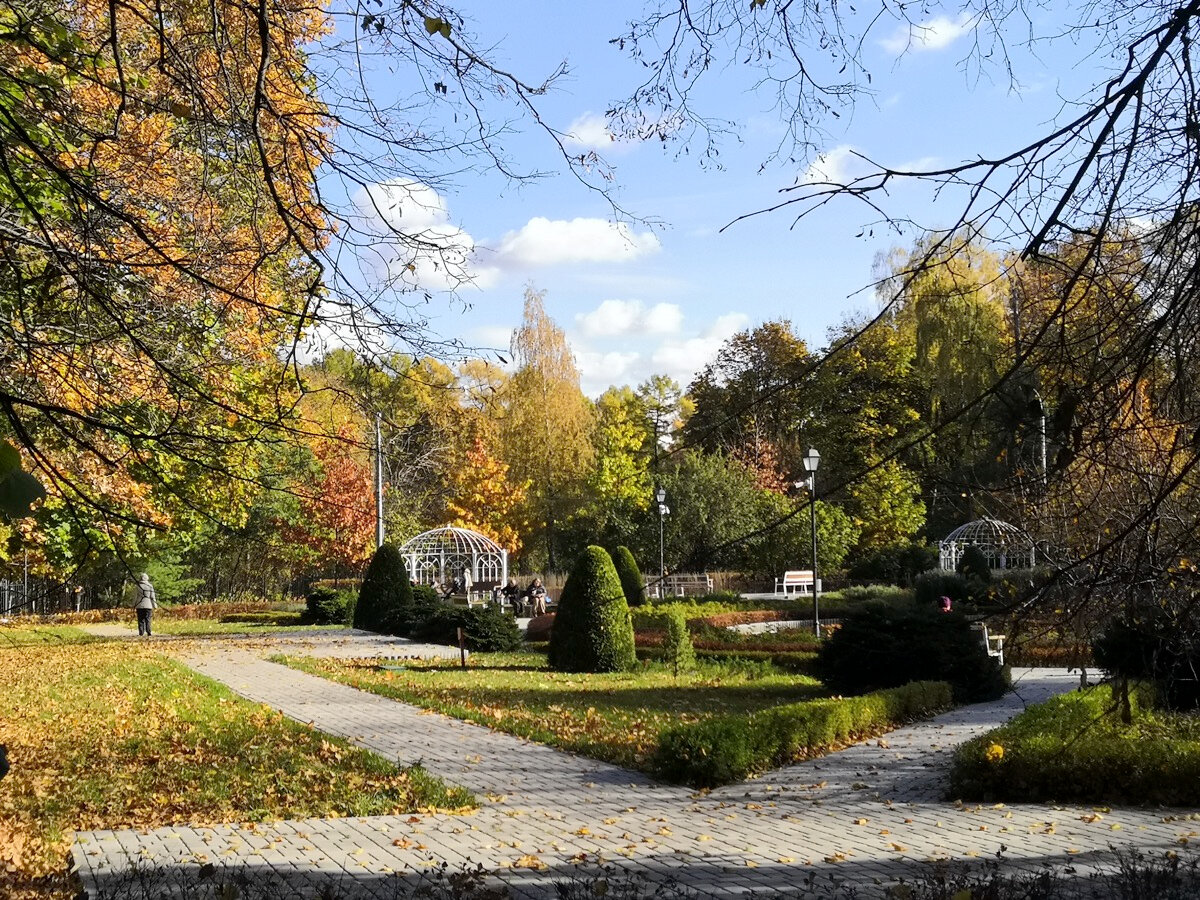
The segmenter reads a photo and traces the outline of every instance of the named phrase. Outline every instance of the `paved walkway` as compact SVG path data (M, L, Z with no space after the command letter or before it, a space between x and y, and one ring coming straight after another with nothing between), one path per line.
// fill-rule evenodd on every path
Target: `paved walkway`
M73 849L74 862L92 896L121 882L133 865L167 868L186 882L202 864L228 865L251 878L293 886L332 883L352 896L392 896L400 873L422 872L437 864L482 866L500 877L517 896L554 896L553 884L579 871L578 864L604 861L645 878L676 881L704 895L798 888L807 874L838 875L863 886L888 881L926 860L987 858L1001 849L1013 865L1106 860L1110 846L1131 843L1149 851L1165 851L1197 835L1185 813L1129 809L1098 812L1087 807L967 806L941 801L946 766L952 747L1033 703L1075 686L1076 678L1058 670L1018 670L1016 692L997 702L960 709L822 759L782 769L758 780L704 794L656 784L644 776L410 707L267 662L242 645L215 643L187 661L240 693L406 764L420 762L431 772L476 791L482 806L473 814L288 821L266 825L81 832Z

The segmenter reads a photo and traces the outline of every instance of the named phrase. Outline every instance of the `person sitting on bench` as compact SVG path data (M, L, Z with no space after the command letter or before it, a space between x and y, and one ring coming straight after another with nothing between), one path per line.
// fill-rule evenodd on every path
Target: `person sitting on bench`
M540 579L535 577L526 592L532 606L531 614L535 617L546 614L546 591Z

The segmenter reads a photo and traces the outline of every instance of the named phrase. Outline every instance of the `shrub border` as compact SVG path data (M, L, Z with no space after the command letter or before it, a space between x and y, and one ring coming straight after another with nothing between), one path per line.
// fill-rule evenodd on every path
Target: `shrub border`
M933 715L952 706L951 686L946 682L926 680L857 697L824 699L783 706L746 716L727 716L669 729L661 734L658 748L650 762L654 773L664 780L704 789L734 783L772 768L819 755L856 740L885 731L912 720Z

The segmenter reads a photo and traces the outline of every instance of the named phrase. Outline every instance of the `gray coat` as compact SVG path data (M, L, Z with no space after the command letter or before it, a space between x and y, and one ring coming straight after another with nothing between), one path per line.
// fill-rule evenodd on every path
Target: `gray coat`
M142 574L135 586L136 594L135 609L153 609L157 608L156 594L153 586L147 574Z

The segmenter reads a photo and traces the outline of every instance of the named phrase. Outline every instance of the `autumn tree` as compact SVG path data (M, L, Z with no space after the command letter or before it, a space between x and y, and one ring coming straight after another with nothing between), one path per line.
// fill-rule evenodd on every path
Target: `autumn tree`
M509 467L493 456L482 436L476 436L473 444L449 476L453 489L447 504L448 524L470 529L488 536L513 555L519 554L522 547L524 524L519 515L525 508L527 485L513 482L509 476Z
M792 464L797 444L797 430L807 423L811 414L809 396L803 387L813 360L804 342L794 335L790 322L776 320L739 333L726 341L718 351L716 360L705 367L687 389L695 410L684 425L682 436L686 445L727 452L746 445L755 458L761 442L768 441L779 451L787 468L800 469Z
M500 426L504 459L516 483L528 483L528 519L534 526L529 545L542 555L551 571L559 565L558 532L585 496L588 471L595 457L592 443L593 413L579 386L579 374L564 334L545 311L543 294L530 288L526 291L523 321L512 338L512 352L518 367L505 390L505 415Z

